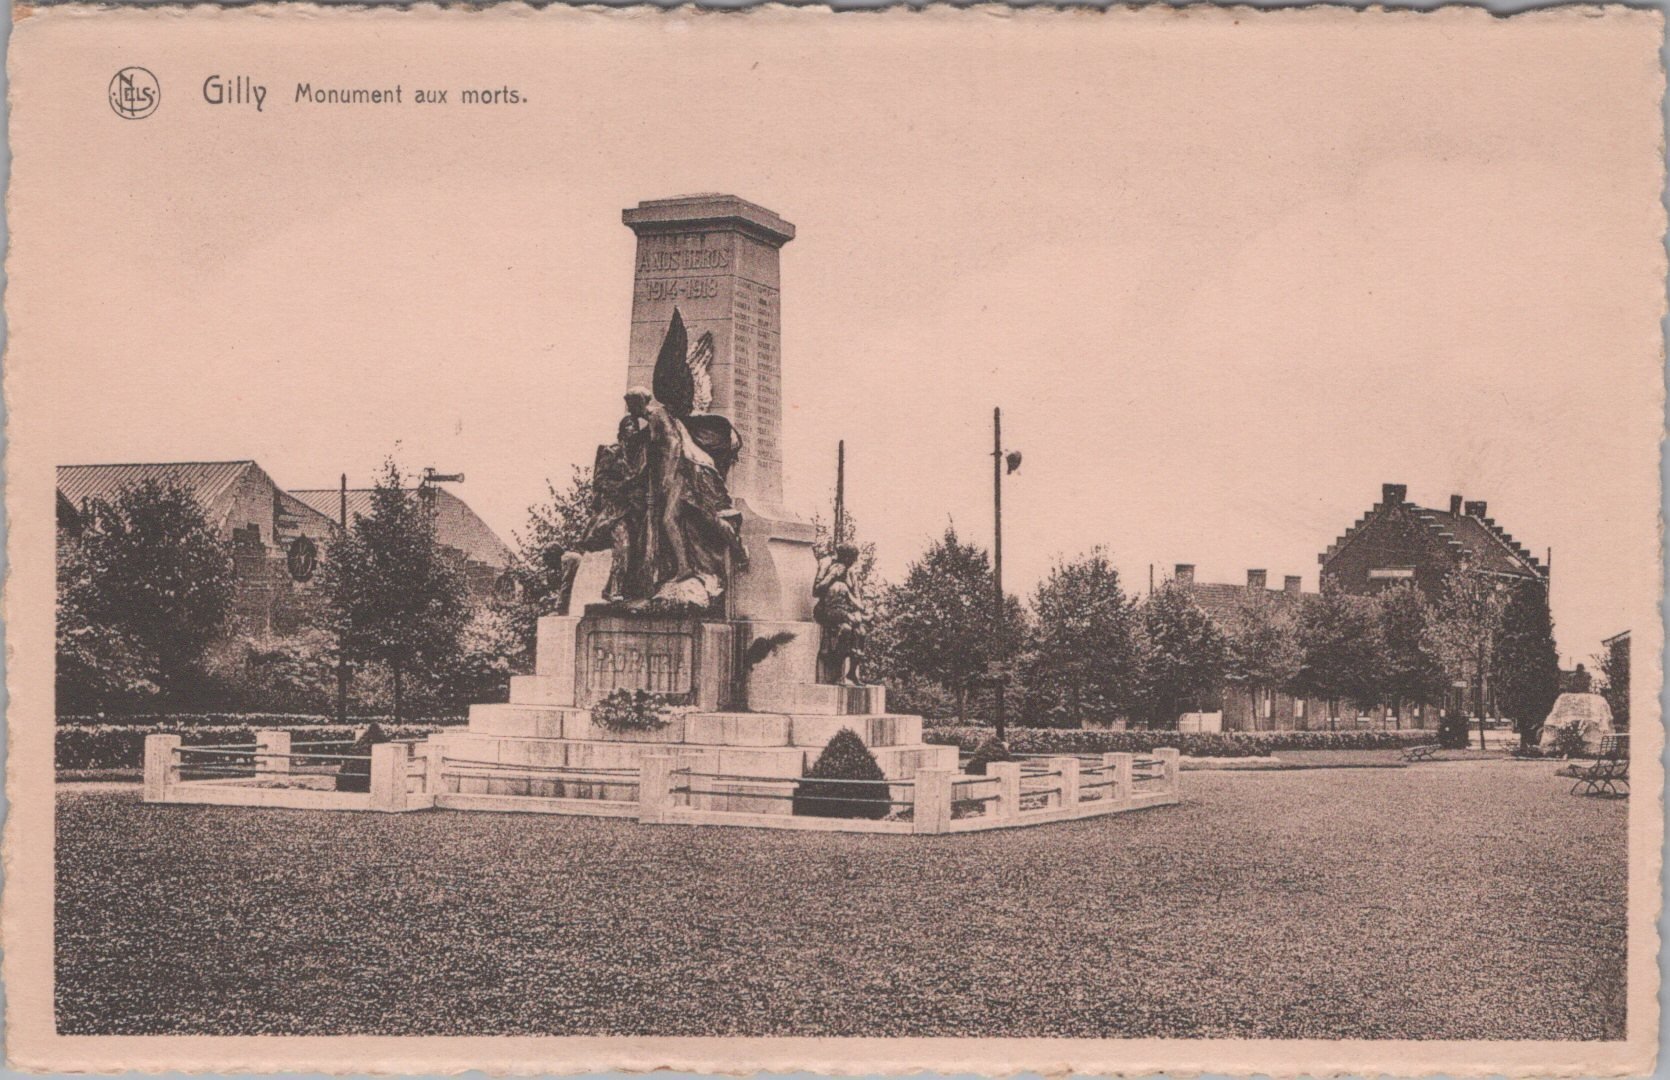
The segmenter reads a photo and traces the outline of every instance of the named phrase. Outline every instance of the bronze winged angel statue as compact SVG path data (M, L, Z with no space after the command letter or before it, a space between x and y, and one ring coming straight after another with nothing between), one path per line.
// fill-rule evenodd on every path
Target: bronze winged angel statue
M711 608L726 590L729 568L746 564L737 518L725 480L741 449L741 437L727 418L712 412L712 332L703 333L692 352L681 314L676 307L656 361L652 390L635 385L625 395L627 415L621 420L614 445L599 447L595 465L592 515L583 549L614 552L605 600L636 606Z

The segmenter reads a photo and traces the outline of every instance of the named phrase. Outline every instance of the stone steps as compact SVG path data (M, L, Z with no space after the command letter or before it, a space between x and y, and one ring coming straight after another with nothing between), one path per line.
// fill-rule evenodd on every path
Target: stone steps
M691 805L706 809L727 809L769 813L789 813L789 801L748 796L752 793L786 794L817 758L822 746L738 746L505 736L474 731L451 731L431 736L424 753L439 756L441 772L466 775L443 775L441 791L467 794L636 801L635 787L602 784L601 780L633 781L644 757L661 754L672 758L674 768L700 773L769 778L751 783L702 777L691 779L689 786L722 794L692 797ZM879 766L889 779L909 779L921 768L956 769L956 747L919 744L871 747ZM528 775L497 777L467 774L490 772L476 762L528 768ZM593 774L588 780L557 772L541 774L540 767L585 770L633 770L625 773ZM908 787L894 788L894 798L908 798Z
M921 717L891 714L871 715L797 715L725 712L684 714L673 718L667 727L658 730L615 732L592 722L589 710L561 706L514 703L474 705L470 709L469 732L508 737L606 741L657 744L686 744L753 747L814 747L820 749L843 728L852 729L871 748L921 744L922 722Z

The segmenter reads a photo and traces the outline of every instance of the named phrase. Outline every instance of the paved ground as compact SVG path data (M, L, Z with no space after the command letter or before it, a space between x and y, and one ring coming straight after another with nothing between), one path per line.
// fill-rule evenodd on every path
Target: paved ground
M394 816L138 804L133 788L66 785L59 796L58 1004L61 1033L440 1033L1336 1037L1597 1039L1623 1036L1626 803L1570 797L1548 763L1486 761L1378 769L1188 773L1184 806L1024 830L926 838L644 827L616 820L434 813Z

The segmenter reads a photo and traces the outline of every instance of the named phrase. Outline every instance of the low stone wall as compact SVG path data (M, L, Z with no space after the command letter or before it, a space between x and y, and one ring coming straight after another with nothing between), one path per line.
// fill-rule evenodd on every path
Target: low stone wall
M281 807L298 809L402 812L435 808L634 817L643 824L732 826L825 831L942 834L1050 823L1178 803L1180 753L1167 747L1145 756L1114 752L1094 758L1067 756L990 764L984 777L945 768L918 768L911 777L876 781L879 795L897 808L885 820L802 816L782 812L806 777L756 776L708 771L714 766L682 764L671 754L653 753L639 758L636 769L605 769L491 761L449 763L442 744L389 743L372 746L370 754L338 754L292 743L288 732L261 733L254 745L182 748L178 735L152 735L146 739L144 798L147 802ZM278 784L271 778L299 778L298 764L367 762L369 791L351 792ZM593 786L616 792L607 796L575 791ZM481 782L462 791L456 781L463 777Z

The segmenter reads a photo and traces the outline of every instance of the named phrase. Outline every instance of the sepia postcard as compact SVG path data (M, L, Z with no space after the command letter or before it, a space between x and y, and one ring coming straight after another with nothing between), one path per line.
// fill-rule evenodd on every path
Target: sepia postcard
M1619 4L1533 11L929 6L915 9L46 4L13 9L5 358L8 747L4 956L8 1061L19 1070L555 1074L600 1071L1166 1075L1646 1076L1657 1067L1662 823L1660 441L1664 426L1663 17Z

